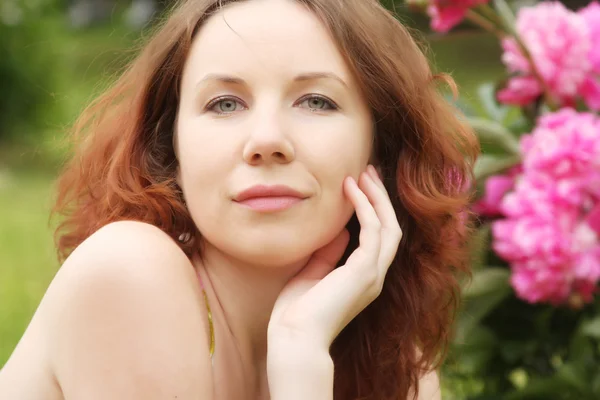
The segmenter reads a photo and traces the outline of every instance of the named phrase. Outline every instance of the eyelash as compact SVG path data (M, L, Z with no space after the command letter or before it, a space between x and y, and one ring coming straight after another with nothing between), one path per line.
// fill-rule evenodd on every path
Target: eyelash
M333 101L326 97L321 95L311 94L304 97L300 99L300 103L312 99L318 99L323 101L327 103L330 108L322 110L320 109L308 109L312 112L327 111L335 111L339 109L339 106ZM219 115L228 115L233 113L231 112L222 112L213 110L214 107L220 103L227 100L232 100L236 102L240 102L239 98L228 96L222 96L214 99L206 105L206 110L213 112Z

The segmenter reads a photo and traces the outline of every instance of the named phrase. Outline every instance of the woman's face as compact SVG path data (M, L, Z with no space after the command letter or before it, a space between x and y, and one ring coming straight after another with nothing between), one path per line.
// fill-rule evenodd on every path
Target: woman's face
M207 20L196 36L183 73L177 127L178 178L190 213L204 239L219 250L240 260L266 266L297 263L330 241L342 230L354 211L342 190L343 179L349 175L356 178L367 167L372 149L372 121L368 106L332 38L316 16L293 0L252 0L231 5ZM295 196L275 191L254 193L258 198L241 199L240 193L258 185L266 186L283 185L297 192Z

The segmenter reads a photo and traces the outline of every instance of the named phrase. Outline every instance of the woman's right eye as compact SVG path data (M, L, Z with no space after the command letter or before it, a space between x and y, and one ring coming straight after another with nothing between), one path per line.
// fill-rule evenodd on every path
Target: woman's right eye
M229 114L236 111L240 111L238 105L242 107L240 102L236 99L231 97L220 97L211 101L206 107L207 110L214 112L220 115Z

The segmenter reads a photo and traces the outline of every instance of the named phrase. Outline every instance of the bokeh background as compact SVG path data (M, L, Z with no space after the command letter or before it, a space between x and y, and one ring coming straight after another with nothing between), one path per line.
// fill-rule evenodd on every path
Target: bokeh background
M139 46L169 3L150 0L0 0L0 367L5 363L24 331L50 282L59 267L54 248L49 213L53 198L53 181L70 151L65 136L80 111L114 79ZM428 55L436 71L450 73L457 82L460 92L459 105L468 111L481 108L482 83L502 81L507 70L500 61L502 52L497 36L471 22L464 22L445 34L430 29L430 19L422 12L417 11L426 1L410 2L389 0L381 2L398 13L404 23L415 29L415 33L428 49ZM497 388L497 393L524 388L528 379L528 366L517 363L497 372L490 366L496 355L484 349L504 348L504 344L490 341L486 335L472 336L481 346L475 346L474 358L455 364L460 356L453 356L443 373L444 399L476 398L588 398L560 396L560 388L539 397L496 397L492 392ZM581 1L565 3L574 10L588 3ZM514 10L537 2L509 3ZM570 325L574 321L568 314L558 320ZM491 383L486 381L485 372L497 376ZM479 237L484 243L489 232L484 229ZM517 303L511 307L526 308L525 303ZM529 350L517 348L516 353L524 354ZM467 336L463 344L469 343L471 336ZM501 321L510 324L509 317Z

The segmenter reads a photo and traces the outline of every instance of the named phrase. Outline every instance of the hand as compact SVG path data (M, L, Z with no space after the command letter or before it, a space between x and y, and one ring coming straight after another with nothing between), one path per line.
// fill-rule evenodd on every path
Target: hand
M367 171L360 175L358 184L351 176L344 180L344 192L354 206L361 229L359 239L359 246L350 256L345 265L335 268L349 242L349 234L345 228L332 242L315 252L304 268L286 284L275 303L269 324L269 342L282 341L302 341L306 344L317 345L328 352L332 342L345 326L381 293L385 275L396 254L402 235L394 210L387 192L373 167L369 166Z

